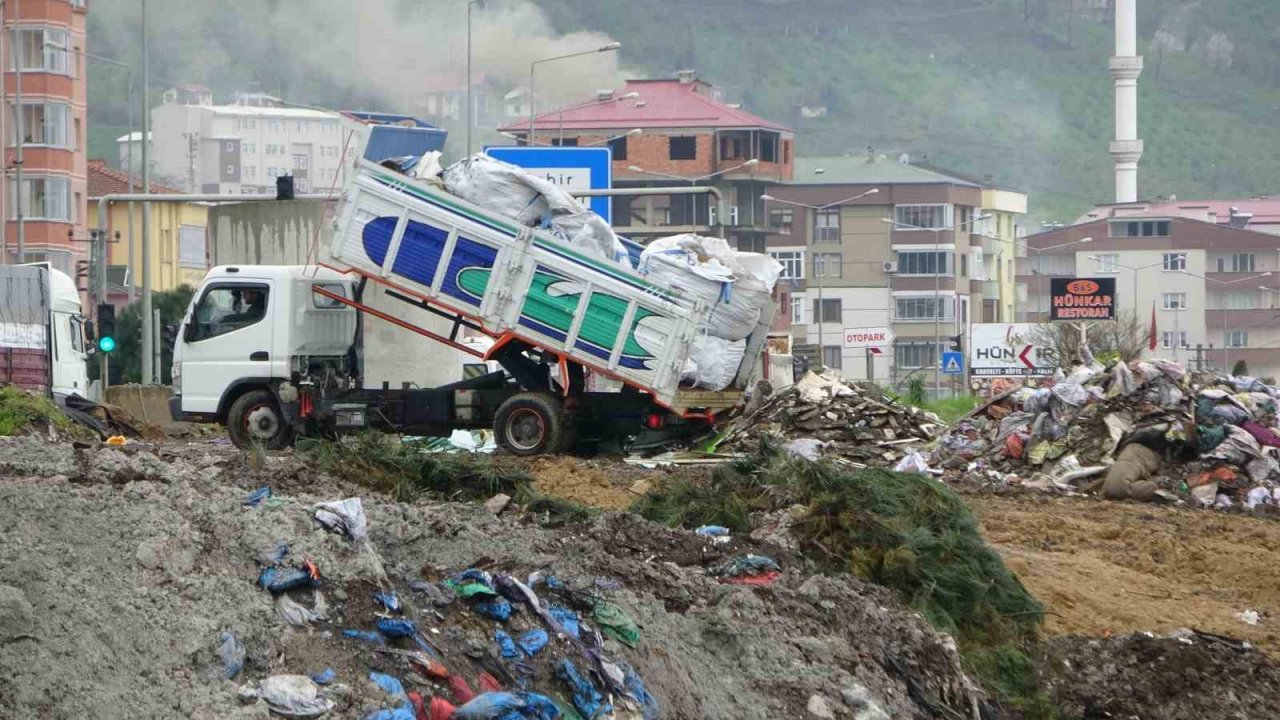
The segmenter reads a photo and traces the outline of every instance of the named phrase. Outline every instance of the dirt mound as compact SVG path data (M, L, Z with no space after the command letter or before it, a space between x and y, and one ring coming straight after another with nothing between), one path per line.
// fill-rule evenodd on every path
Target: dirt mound
M529 463L529 471L535 482L535 488L538 492L577 502L592 507L608 510L626 510L640 497L628 490L630 484L613 472L607 466L569 456L537 457Z
M1133 718L1139 720L1203 720L1207 718L1257 720L1275 717L1280 704L1280 666L1263 654L1231 642L1187 631L1169 639L1140 635L1106 639L1062 638L1048 643L1042 650L1041 674L1063 720L1102 718Z
M405 505L364 496L372 553L315 524L312 504L359 494L355 488L308 474L290 457L272 457L253 468L231 448L203 445L77 450L27 439L4 444L0 510L9 520L0 531L0 587L0 654L0 708L16 717L267 717L263 703L241 701L236 688L281 673L313 674L331 666L343 686L333 717L361 717L385 697L366 680L370 670L394 670L410 689L447 697L451 694L364 643L341 635L342 629L368 629L374 618L372 590L389 582L406 604L406 617L440 633L449 663L476 687L482 656L495 653L494 624L460 608L435 612L408 584L479 565L518 578L543 570L572 588L608 588L604 596L634 620L644 639L634 648L606 639L602 651L633 666L668 718L804 718L807 708L868 717L920 718L971 712L975 698L953 645L882 590L849 577L816 576L785 560L783 577L765 588L723 585L709 572L725 558L690 547L704 540L629 516L604 514L589 524L550 528L510 512L498 519L477 505ZM280 544L318 566L330 619L311 628L295 628L281 619L269 593L256 586L265 556ZM222 632L232 632L248 651L243 669L233 681L225 679L217 650ZM276 497L256 508L243 505L247 492L263 483L275 487ZM538 674L535 688L568 696L559 680Z
M986 536L1025 585L1047 607L1045 630L1054 635L1080 634L1097 636L1147 631L1166 633L1185 626L1246 639L1268 652L1280 656L1275 622L1280 621L1280 590L1274 580L1275 554L1280 547L1280 523L1269 520L1125 503L1101 503L1083 498L1057 498L1038 494L1013 497L969 496ZM1248 609L1263 614L1258 625L1248 625L1234 616Z

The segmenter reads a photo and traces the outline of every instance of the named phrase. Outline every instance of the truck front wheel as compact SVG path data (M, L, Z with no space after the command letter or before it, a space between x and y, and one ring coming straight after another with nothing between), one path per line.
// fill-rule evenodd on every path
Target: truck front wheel
M259 445L269 450L278 450L289 446L291 438L291 431L272 393L264 389L249 391L236 399L229 409L227 420L227 429L231 440L236 447L246 449Z
M512 454L526 456L561 452L564 441L565 430L561 404L555 397L545 393L520 393L506 400L499 408L495 417L494 427L497 443Z

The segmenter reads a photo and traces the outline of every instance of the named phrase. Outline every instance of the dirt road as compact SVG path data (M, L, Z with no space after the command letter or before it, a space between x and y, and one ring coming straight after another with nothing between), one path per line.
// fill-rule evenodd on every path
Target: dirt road
M985 533L1027 587L1051 612L1044 626L1050 635L1102 635L1142 631L1165 632L1187 627L1249 640L1275 657L1280 655L1280 586L1274 580L1280 542L1280 522L1238 515L1077 498L1024 495L1013 496L969 495ZM1255 627L1234 617L1245 610L1256 610L1262 617Z

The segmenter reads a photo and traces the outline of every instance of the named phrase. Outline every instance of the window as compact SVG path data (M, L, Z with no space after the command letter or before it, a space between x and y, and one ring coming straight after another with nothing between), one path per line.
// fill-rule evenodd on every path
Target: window
M268 286L259 284L247 285L223 285L210 287L201 298L194 312L193 343L243 329L259 322L265 318L269 293Z
M272 144L267 144L265 147L265 155L275 155L275 146Z
M823 346L823 367L830 369L842 369L842 346Z
M769 212L769 224L776 234L783 235L791 235L793 227L793 210L790 208L771 208Z
M255 178L257 174L257 167L252 165L245 167L246 177Z
M763 162L775 163L777 159L778 136L773 134L765 133L760 136L759 152L760 150L760 160Z
M1179 348L1185 348L1189 347L1186 331L1171 332L1167 331L1162 333L1162 339L1161 346L1165 349L1170 349L1174 347L1173 342L1177 341Z
M628 159L628 138L625 136L610 139L607 146L611 149L612 160L616 161Z
M1096 271L1100 273L1118 273L1120 268L1119 265L1119 253L1107 253L1105 254L1100 254L1096 256Z
M950 297L923 296L925 297L897 297L895 304L895 322L920 322L952 319L953 311L953 303Z
M243 150L245 154L256 154L256 147L254 143L245 143L243 146Z
M843 265L842 254L838 253L814 253L814 277L831 278L843 278Z
M347 307L344 303L316 292L313 292L313 301L314 307L321 309L337 309ZM314 283L313 289L318 288L342 297L347 297L346 291L344 285L337 283Z
M1163 253L1163 271L1182 271L1186 269L1186 255L1183 253Z
M842 301L839 299L825 299L819 300L815 299L813 302L813 313L814 323L822 322L823 323L833 322L838 323L842 322Z
M23 179L21 199L25 218L29 220L44 220L69 222L73 221L70 182L67 178L44 178L36 177ZM9 203L11 219L16 219L16 199L14 195L17 186L16 182L9 182Z
M1232 255L1231 260L1231 272L1254 272L1256 265L1256 258L1254 254L1248 253L1237 253Z
M203 269L208 268L207 261L206 226L180 225L178 229L179 245L179 267Z
M805 298L793 295L791 298L791 322L794 324L805 324L804 318Z
M1187 294L1184 292L1167 292L1162 294L1163 302L1163 310L1187 310Z
M952 217L953 205L934 204L936 205L901 205L895 206L896 229L902 230L925 229L943 229L949 227Z
M1170 221L1165 221L1137 221L1115 222L1111 224L1111 231L1112 237L1169 237Z
M578 138L553 138L550 145L560 147L574 147L578 146L579 142Z
M794 251L770 251L769 255L776 260L782 265L782 272L779 279L790 280L799 280L804 278L804 250L796 250Z
M1230 331L1226 333L1225 340L1226 346L1232 348L1241 348L1248 347L1248 331Z
M898 275L950 275L952 271L952 253L928 251L923 252L907 251L899 251L897 255L898 267Z
M815 223L815 236L813 242L817 244L839 244L841 240L840 223L840 212L839 208L816 210Z
M697 149L696 138L691 136L683 137L669 137L669 159L674 160L689 160L696 159L697 155Z
M68 132L71 114L69 105L61 103L24 103L22 105L22 129L25 144L42 145L64 148L73 148L73 141ZM10 110L11 123L10 142L17 143L17 119L12 104Z
M937 367L937 356L935 352L935 343L929 342L897 341L894 345L895 366L902 369L910 369L930 367Z
M67 31L42 28L23 28L18 30L19 51L16 55L23 71L32 71L70 75L70 68L68 36ZM14 54L11 55L9 68L13 68Z
M961 264L960 277L969 277L969 256L962 253L960 257Z
M1232 290L1224 294L1224 303L1225 309L1253 309L1257 307L1257 293L1253 291L1241 290Z
M292 160L293 168L301 170L308 168L308 157L304 154L293 154Z

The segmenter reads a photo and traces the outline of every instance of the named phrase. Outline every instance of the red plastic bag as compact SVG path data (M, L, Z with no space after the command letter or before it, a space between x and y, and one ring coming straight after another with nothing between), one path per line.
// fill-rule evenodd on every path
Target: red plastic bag
M487 692L501 692L502 688L498 680L487 672L483 672L478 676L477 681L482 693Z
M724 578L722 582L728 584L758 586L764 586L770 584L775 581L781 576L781 572L775 571L768 571L755 575L743 575Z
M1019 435L1015 433L1008 436L1005 443L1005 454L1009 457L1015 459L1022 459L1025 447L1025 440Z
M429 705L428 714L429 720L449 720L456 711L456 706L439 697L432 697Z
M419 693L410 691L407 695L414 709L416 720L429 720L422 696Z
M461 704L465 704L474 698L476 694L470 687L465 678L459 675L450 675L448 679L448 684L454 695L456 701Z

